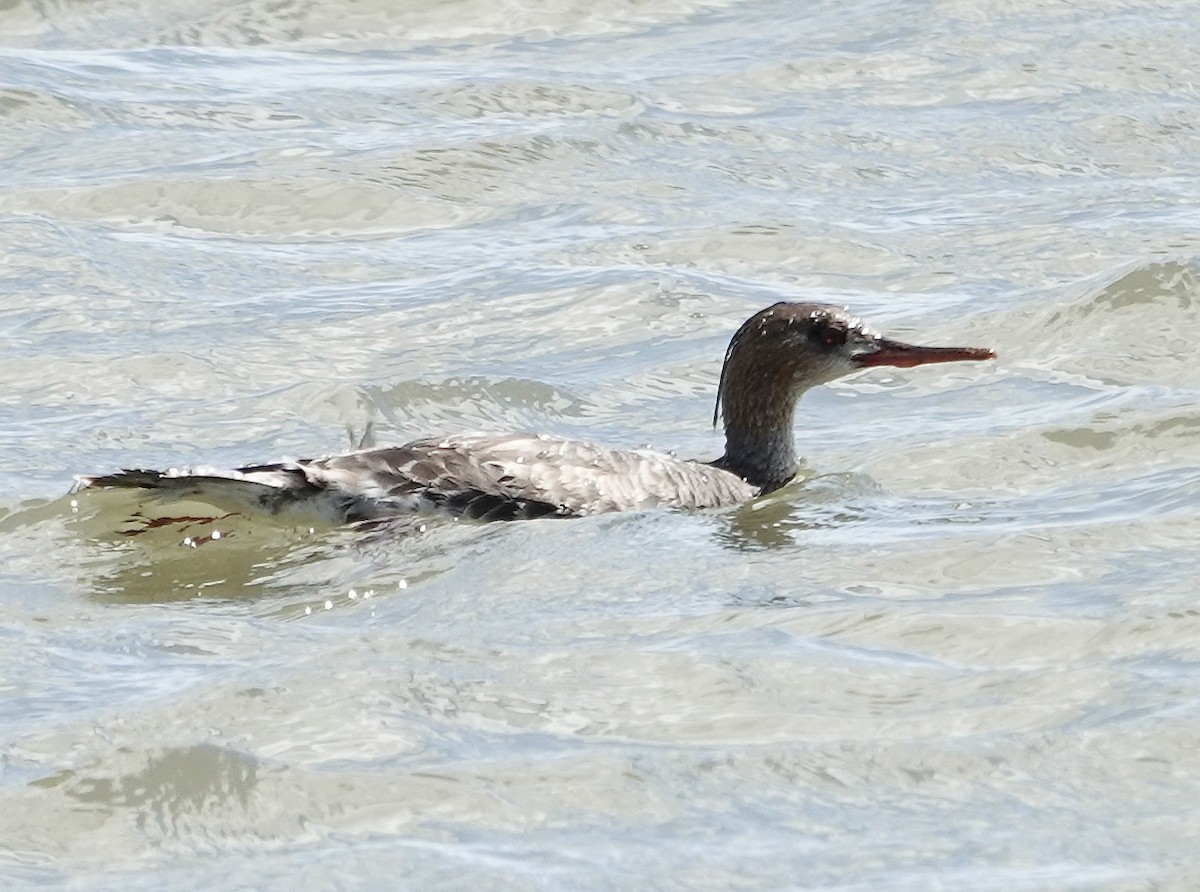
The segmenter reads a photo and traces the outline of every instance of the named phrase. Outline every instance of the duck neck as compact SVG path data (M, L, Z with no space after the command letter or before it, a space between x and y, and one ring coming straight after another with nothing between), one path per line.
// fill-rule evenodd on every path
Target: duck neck
M722 395L726 443L725 454L716 464L766 492L783 486L796 474L797 462L792 429L794 410L799 394L767 388L739 392L727 387Z

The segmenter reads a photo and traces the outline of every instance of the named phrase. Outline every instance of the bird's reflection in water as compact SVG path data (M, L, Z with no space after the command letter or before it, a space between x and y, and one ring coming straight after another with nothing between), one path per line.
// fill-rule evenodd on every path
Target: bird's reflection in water
M868 515L871 502L878 500L882 489L867 475L848 473L816 475L806 468L802 468L795 481L784 488L726 514L717 534L724 545L739 550L760 550L794 546L806 532L832 529L862 521Z

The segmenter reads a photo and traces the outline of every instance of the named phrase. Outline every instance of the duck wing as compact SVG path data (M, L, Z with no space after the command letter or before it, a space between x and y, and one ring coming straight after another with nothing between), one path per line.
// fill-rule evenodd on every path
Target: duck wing
M211 503L274 513L297 512L316 515L333 522L346 522L418 512L438 511L487 520L547 516L579 516L652 507L707 508L736 504L757 495L757 490L735 475L715 467L648 450L614 450L577 440L524 433L503 434L476 432L413 441L402 446L362 450L324 458L251 466L225 471L204 468L166 471L128 470L109 475L78 478L82 486L143 488Z

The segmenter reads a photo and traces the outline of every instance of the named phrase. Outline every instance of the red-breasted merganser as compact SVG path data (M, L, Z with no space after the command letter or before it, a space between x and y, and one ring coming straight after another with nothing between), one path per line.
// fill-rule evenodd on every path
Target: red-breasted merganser
M736 331L728 347L720 376L713 422L723 419L726 443L724 456L708 464L648 450L619 450L547 435L475 432L413 441L403 446L362 450L325 458L248 466L232 470L195 469L135 470L77 478L82 487L141 488L224 507L290 514L297 512L340 523L434 511L481 519L515 519L550 515L579 516L654 507L715 508L741 503L785 485L797 472L792 427L796 401L809 388L873 366L911 367L923 364L995 358L989 348L919 347L882 337L844 309L820 304L780 302L755 314Z

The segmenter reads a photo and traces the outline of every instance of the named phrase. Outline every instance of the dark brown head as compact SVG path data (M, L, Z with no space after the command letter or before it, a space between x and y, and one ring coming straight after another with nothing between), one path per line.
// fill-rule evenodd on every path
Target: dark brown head
M990 359L995 354L986 348L921 347L882 337L844 309L822 304L780 302L756 314L740 327L729 344L720 378L713 425L722 416L726 437L726 454L715 463L766 491L784 484L796 472L792 430L794 407L800 395L810 387L826 383L861 369L876 366L910 367L929 363Z
M755 314L740 327L729 344L721 374L714 417L715 426L724 402L727 422L735 390L738 399L759 402L753 396L768 391L776 395L791 394L787 404L788 414L801 392L871 366L909 367L932 363L991 359L995 352L985 348L929 347L911 345L881 336L843 308L823 304L780 302Z

